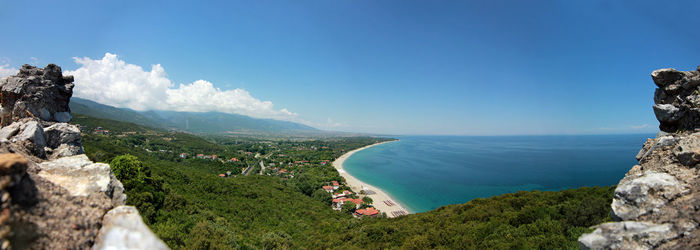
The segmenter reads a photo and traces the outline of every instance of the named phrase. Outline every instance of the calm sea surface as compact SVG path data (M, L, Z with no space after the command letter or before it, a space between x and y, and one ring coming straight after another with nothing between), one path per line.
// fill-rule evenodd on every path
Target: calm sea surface
M523 190L557 190L587 186L615 185L632 166L636 164L635 156L646 139L654 137L654 133L635 135L536 136L414 136L398 137L400 141L383 144L353 154L344 164L346 171L363 181L383 189L413 212L424 212L445 205L463 203L478 197L486 197Z

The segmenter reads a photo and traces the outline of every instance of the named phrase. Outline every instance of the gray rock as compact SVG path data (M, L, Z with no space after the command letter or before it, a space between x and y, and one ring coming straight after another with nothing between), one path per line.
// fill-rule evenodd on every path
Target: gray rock
M670 104L657 104L653 106L653 108L654 112L657 119L662 122L669 122L669 123L678 121L680 117L680 109Z
M39 175L51 182L66 189L74 196L87 196L94 193L101 192L105 193L113 189L110 185L111 181L110 176L111 171L109 165L102 163L94 163L87 158L85 154L60 158L56 160L44 162L40 164L40 170Z
M39 115L40 119L45 120L49 120L51 117L51 115L49 111L45 108L41 108L39 111Z
M627 176L619 183L615 191L612 206L612 215L621 220L633 220L665 205L670 200L686 192L687 188L682 186L674 177L666 173L653 172L649 171L642 174Z
M125 190L122 183L118 180L114 174L115 173L110 173L110 186L111 190L108 190L107 195L112 198L112 202L114 206L121 206L126 204L127 194L126 196Z
M54 149L48 148L47 153L51 151L49 159L54 160L62 157L73 156L85 153L82 147L83 146L79 146L70 144L61 144L60 146Z
M2 139L9 140L11 137L16 135L19 131L21 123L17 122L15 122L10 125L3 127L0 130L0 139Z
M661 147L675 145L678 140L672 136L663 136L657 139L657 145Z
M650 222L625 221L621 222L606 223L596 226L594 232L582 235L579 239L579 243L580 249L652 249L669 240L679 237L681 235L672 230L672 225L667 223L663 224L657 224Z
M0 80L0 93L3 99L2 106L3 110L0 125L8 125L17 120L28 117L35 117L44 121L59 122L66 122L70 120L70 109L68 104L72 94L72 90L74 86L72 77L66 77L62 76L61 68L53 64L49 64L43 69L34 67L29 65L23 65L18 74Z
M66 144L78 146L81 145L81 137L80 130L77 126L65 123L57 123L48 127L44 130L46 135L47 142L47 146L53 148L57 148L62 144Z
M683 78L684 75L683 72L670 68L665 68L667 69L661 69L653 71L651 75L654 82L659 88L662 88L675 83Z
M68 112L58 112L54 114L54 119L58 122L59 122L65 123L71 121L72 117L70 113Z
M24 147L31 151L33 153L40 157L44 157L44 148L46 145L46 143L42 127L40 125L37 121L32 121L27 122L20 125L20 130L18 134L11 139L12 142L18 142L24 145Z
M169 249L143 222L139 213L133 206L119 206L109 211L103 218L103 225L100 230L93 249Z

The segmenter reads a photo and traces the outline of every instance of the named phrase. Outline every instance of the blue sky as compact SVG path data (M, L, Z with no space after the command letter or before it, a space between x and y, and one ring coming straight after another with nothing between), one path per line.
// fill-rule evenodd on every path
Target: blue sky
M194 111L216 109L262 117L297 121L327 129L346 131L398 134L445 134L488 135L513 134L595 134L656 132L658 124L652 112L654 86L649 75L654 69L672 67L681 70L694 70L700 63L700 32L693 31L700 26L700 4L690 1L277 1L186 2L168 1L120 1L116 3L96 3L101 1L0 1L0 70L16 69L24 63L44 65L53 61L77 76L76 95L136 109L158 108ZM146 91L120 92L119 86L154 84ZM137 101L136 92L151 93ZM146 97L165 99L144 102ZM119 81L126 85L109 85Z

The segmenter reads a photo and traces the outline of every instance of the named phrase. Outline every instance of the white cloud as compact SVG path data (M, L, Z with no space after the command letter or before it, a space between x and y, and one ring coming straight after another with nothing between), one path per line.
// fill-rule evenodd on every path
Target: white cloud
M644 124L640 125L631 125L630 128L635 129L642 129L647 128L651 125L647 124Z
M114 54L106 53L102 59L94 60L86 57L74 59L81 67L73 71L66 71L64 75L74 75L76 84L74 91L74 96L113 106L130 108L136 110L169 110L195 112L201 112L216 111L220 112L245 115L258 118L268 118L308 123L298 117L298 114L291 112L286 109L275 109L272 102L257 99L244 89L223 90L214 87L213 83L203 80L199 80L191 83L175 85L167 76L164 69L160 64L152 65L150 71L146 71L140 66L127 63Z
M0 79L4 78L8 76L14 75L18 73L18 69L10 67L9 64L3 64L5 65L0 65Z

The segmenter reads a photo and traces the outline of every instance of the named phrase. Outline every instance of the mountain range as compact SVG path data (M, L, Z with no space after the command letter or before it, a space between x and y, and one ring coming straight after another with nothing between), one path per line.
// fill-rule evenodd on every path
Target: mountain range
M337 132L333 132L316 129L316 128L298 123L271 119L260 119L242 115L217 112L185 112L156 110L146 111L138 111L126 108L119 108L99 103L85 99L73 97L69 105L72 113L86 115L98 118L128 122L150 127L206 134L283 134L306 135L326 135L330 133L337 134Z

